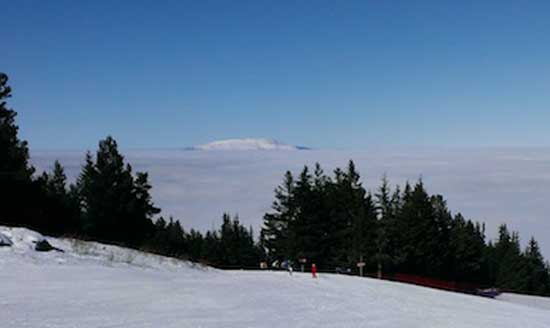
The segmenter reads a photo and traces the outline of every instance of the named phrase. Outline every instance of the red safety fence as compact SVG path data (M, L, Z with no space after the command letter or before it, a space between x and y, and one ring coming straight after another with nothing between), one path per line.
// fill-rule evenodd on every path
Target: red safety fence
M382 279L390 280L400 282L418 285L421 286L451 291L467 293L475 293L480 286L474 284L468 283L458 282L426 277L410 274L395 273L397 274L386 274L382 275ZM369 274L369 276L376 277L376 274Z

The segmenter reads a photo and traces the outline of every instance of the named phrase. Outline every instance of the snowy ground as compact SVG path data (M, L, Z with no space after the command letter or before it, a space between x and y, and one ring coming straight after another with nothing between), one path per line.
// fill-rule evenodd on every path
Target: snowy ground
M525 305L531 307L543 309L550 311L550 297L540 297L536 296L524 295L509 293L504 293L496 297L497 299L502 301Z
M2 327L294 327L500 327L548 327L550 323L550 310L531 306L523 299L516 305L517 295L499 300L488 299L391 282L336 275L322 275L316 281L307 274L289 275L283 272L221 271L116 247L61 239L47 238L52 245L64 249L65 253L38 253L32 250L33 244L41 236L28 230L0 227L0 231L12 239L14 246L0 248L0 315Z

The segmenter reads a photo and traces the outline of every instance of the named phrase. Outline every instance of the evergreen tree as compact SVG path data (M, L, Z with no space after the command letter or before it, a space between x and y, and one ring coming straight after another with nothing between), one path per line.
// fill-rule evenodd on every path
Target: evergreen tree
M294 193L294 198L296 211L294 220L290 221L290 228L291 232L290 237L291 250L284 259L305 258L311 261L320 261L319 252L318 241L320 237L320 228L318 220L315 214L316 210L311 202L313 195L313 180L308 167L305 165L296 182Z
M232 220L229 214L223 214L223 222L220 231L220 244L221 257L219 260L219 265L231 267L246 267L255 266L259 263L256 250L253 239L252 231L248 231L245 227L241 225L237 215Z
M334 237L330 213L330 196L329 192L332 181L324 172L320 164L316 162L314 170L313 179L311 187L311 197L307 203L310 209L311 222L312 224L310 230L311 237L315 242L316 259L310 258L309 261L311 262L315 261L318 267L326 267L329 263L329 259L335 257L333 254L334 246L337 242ZM300 261L301 256L295 259Z
M295 238L291 234L291 225L295 219L296 214L295 193L295 182L291 172L287 170L282 184L275 189L275 200L272 206L274 213L269 213L264 216L263 226L261 231L262 241L262 245L266 250L268 256L272 259L290 257L295 247L291 244Z
M27 142L23 141L18 138L18 127L15 122L15 118L17 114L14 110L8 108L5 100L11 97L11 87L7 85L8 77L5 73L0 73L0 165L0 175L3 186L8 186L8 183L12 184L21 183L30 183L34 168L28 163L29 157Z
M376 262L378 274L382 274L382 269L391 264L391 261L395 252L396 244L396 230L397 205L396 203L399 196L399 190L397 190L392 197L391 190L386 174L382 179L382 183L374 197L375 197L375 204L377 218L376 231L376 237L375 241L376 247L376 254L373 260Z
M435 225L433 224L435 220L432 205L428 195L424 188L422 181L419 181L411 191L405 190L404 203L400 219L406 228L406 232L403 236L403 244L404 262L402 268L405 272L420 274L420 273L432 273L438 269L431 266L433 250L437 246L433 240L436 236Z
M355 267L356 262L364 260L366 258L374 258L376 254L376 224L377 218L376 209L371 194L366 192L360 181L360 176L356 169L355 165L353 161L349 161L345 177L348 203L348 211L350 218L349 226L351 238L351 246L349 252L350 257L347 265Z
M532 236L524 253L524 255L526 266L526 291L538 294L550 294L550 275L547 267L544 262L544 260L537 242Z
M104 140L100 141L95 163L90 153L86 155L85 164L77 183L82 208L84 233L93 238L106 241L121 242L136 246L144 240L153 229L151 219L159 210L153 206L149 192L151 187L147 180L147 173L137 173L135 180L132 174L132 169L129 164L125 165L123 157L119 152L116 141L112 137L108 137Z
M496 286L505 290L516 291L526 290L527 286L526 275L526 269L523 257L521 253L518 233L512 232L511 234L508 230L506 225L501 225L499 228L499 235L498 240L494 246L494 256L496 257L495 284Z
M167 252L169 256L180 257L184 256L188 253L186 247L185 233L179 221L175 221L171 217L166 227L167 235Z
M63 166L56 159L52 173L44 172L35 182L41 187L43 204L42 209L45 217L43 222L36 228L45 233L56 235L65 234L70 234L74 235L79 233L79 225L78 218L80 214L78 204L68 190L66 184L67 178L65 174Z
M63 167L57 159L54 163L54 167L53 171L51 175L46 172L44 172L40 178L42 185L46 192L50 195L59 198L66 198L67 194L66 184L67 178Z
M221 247L220 239L216 231L209 231L205 234L202 253L202 258L206 260L207 263L216 264L222 263L223 258Z
M452 261L452 253L449 245L450 241L451 227L453 218L449 210L448 211L446 200L440 195L432 195L430 198L430 202L432 206L433 221L429 222L430 225L433 230L433 235L430 241L430 254L429 265L432 269L433 275L440 277L452 277L452 275L449 271ZM472 222L469 222L471 228L473 228ZM474 231L470 230L473 236Z
M450 267L451 271L448 276L456 281L481 282L483 277L481 271L483 263L483 256L485 245L482 232L470 221L466 221L460 213L455 216L451 224L449 248L451 259Z
M191 229L189 233L186 237L188 246L188 254L191 260L196 261L201 260L203 255L202 253L204 245L204 238L200 232L193 229Z
M32 177L34 169L29 163L29 154L27 142L18 138L18 127L15 122L16 112L7 107L6 100L11 97L11 88L8 84L8 77L5 73L0 73L0 186L0 198L2 201L2 206L0 216L2 221L6 223L35 226L42 220L41 209L42 196L40 188L33 184Z

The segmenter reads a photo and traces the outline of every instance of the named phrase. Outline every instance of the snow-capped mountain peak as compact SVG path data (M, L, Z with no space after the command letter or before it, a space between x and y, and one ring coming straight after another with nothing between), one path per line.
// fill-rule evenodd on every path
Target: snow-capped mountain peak
M205 144L192 147L189 149L196 150L293 150L308 149L305 147L295 146L286 144L273 139L259 138L246 138L242 139L229 139L216 141Z

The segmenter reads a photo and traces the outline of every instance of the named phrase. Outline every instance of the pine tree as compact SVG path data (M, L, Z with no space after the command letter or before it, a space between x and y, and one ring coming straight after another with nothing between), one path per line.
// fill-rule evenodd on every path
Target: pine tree
M295 193L295 182L291 172L287 170L282 184L275 189L275 200L272 206L274 212L266 214L264 217L263 226L261 230L262 244L266 250L267 254L272 260L280 258L290 257L294 250L292 243L295 237L291 236L290 226L295 219L296 214Z
M216 231L207 231L204 238L203 248L201 257L206 260L207 263L212 264L217 264L222 263L222 258L223 254L222 254L220 238Z
M76 235L80 232L80 228L78 219L80 215L78 203L75 199L73 193L67 189L67 178L65 174L63 166L56 159L52 173L44 172L35 182L40 186L43 195L42 210L44 214L44 219L39 226L34 227L45 233L56 235L67 234Z
M527 274L526 290L527 292L539 294L550 294L550 278L548 270L544 262L544 260L537 242L532 236L524 253Z
M509 233L506 225L501 225L499 228L499 237L494 246L494 255L496 259L495 281L495 285L501 289L520 292L527 289L526 269L523 256L522 256L520 248L519 235L515 232Z
M240 224L238 216L235 216L232 220L229 214L223 214L223 222L220 231L220 244L221 258L218 260L220 265L231 268L256 266L258 262L257 253L253 239L253 233Z
M193 229L191 229L189 233L186 237L188 246L188 254L191 260L196 261L201 260L203 255L202 252L204 245L204 239L201 233L200 232Z
M351 246L351 224L352 220L347 205L349 198L348 180L345 173L338 167L333 171L334 177L331 183L327 187L327 197L330 219L331 234L330 243L331 247L329 251L328 258L324 259L330 267L348 267L352 261L350 252Z
M398 230L396 218L397 218L398 198L400 197L398 188L391 196L391 189L386 175L384 175L382 179L382 183L374 197L375 197L375 204L377 220L376 225L376 237L375 241L376 247L376 253L374 260L376 263L378 275L382 275L382 270L387 266L390 266L395 253L397 236L396 234Z
M483 261L483 256L485 245L483 235L478 226L474 226L471 221L466 221L459 212L451 222L449 249L449 257L450 261L449 266L450 270L448 277L458 281L477 282L481 282L483 278L481 272Z
M175 257L182 257L188 253L186 247L185 233L179 221L175 220L171 217L170 217L166 228L167 232L167 241L168 255Z
M15 122L15 118L17 114L14 110L8 108L5 100L11 97L11 87L7 86L8 77L5 73L0 73L0 163L0 176L2 180L2 185L7 187L7 183L30 183L34 168L28 163L29 157L27 142L23 141L18 138L18 127Z
M345 176L347 184L346 188L348 203L348 211L350 218L348 225L350 229L351 243L348 253L349 253L348 265L353 266L356 262L364 260L367 257L372 258L375 254L376 214L375 207L370 194L367 194L360 181L360 176L356 169L354 162L350 160L348 166Z
M433 230L433 236L429 242L430 246L430 264L432 275L440 277L451 277L452 275L449 269L452 262L452 254L449 246L450 242L451 227L453 218L449 210L448 211L446 200L440 195L432 195L430 198L430 202L432 206L433 221L429 222L430 225ZM474 237L473 224L469 222L469 230Z
M290 222L290 228L291 232L290 237L293 250L288 255L285 259L302 258L306 258L312 261L320 261L318 244L321 232L315 214L316 210L311 202L313 195L313 178L307 166L304 166L296 182L296 186L294 190L294 197L296 209L295 219Z
M8 84L8 77L5 73L0 73L0 186L0 198L3 205L0 214L1 220L6 223L36 226L41 220L41 193L39 188L33 184L32 179L34 168L28 163L29 159L29 154L27 142L18 138L18 127L15 122L15 118L17 114L14 110L8 108L6 100L11 97L11 88Z
M315 261L317 266L323 268L330 264L329 259L333 257L332 253L335 242L333 235L330 213L330 188L331 180L324 172L320 164L316 162L314 170L313 179L311 187L311 195L308 204L310 220L310 226L309 228L311 237L315 242L315 252L316 259L310 258L310 262ZM297 261L301 258L306 256L298 256Z
M67 188L66 184L67 178L65 174L64 169L57 159L54 163L54 168L51 174L45 172L37 179L46 193L51 196L61 198L65 198L67 194Z
M138 172L135 179L132 173L132 168L129 164L125 165L123 156L119 153L116 141L112 137L108 137L104 140L100 141L95 163L90 153L86 155L85 164L78 180L77 185L83 216L83 232L93 238L106 241L120 242L135 246L143 242L146 237L150 236L153 230L151 219L153 215L159 212L152 202L149 193L151 187L148 182L147 174Z

